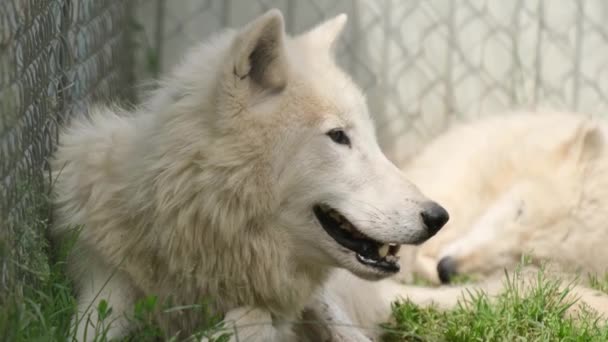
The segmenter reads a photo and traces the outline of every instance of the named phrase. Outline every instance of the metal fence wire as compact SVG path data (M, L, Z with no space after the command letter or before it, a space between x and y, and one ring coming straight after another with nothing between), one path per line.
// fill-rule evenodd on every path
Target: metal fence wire
M603 115L608 107L608 23L608 2L601 0L514 0L510 1L494 0L260 0L253 1L219 0L188 0L172 1L160 0L153 2L141 1L135 12L143 23L154 50L155 70L165 70L178 61L184 50L211 32L225 26L237 27L272 7L279 7L286 17L286 29L292 33L300 33L322 20L344 12L350 16L345 31L338 43L337 54L340 63L366 92L371 109L375 116L380 143L391 158L398 162L406 159L426 141L449 126L453 121L520 107L551 107L563 110L576 110L592 115Z
M132 61L132 50L128 35L130 22L128 2L119 0L92 0L80 1L2 0L0 4L0 232L0 292L12 286L17 281L44 271L47 262L46 255L45 228L49 218L47 199L50 183L46 160L56 141L59 127L68 117L81 110L88 101L130 96L129 91L133 82Z
M225 26L238 27L274 6L284 12L288 33L299 33L322 20L343 12L349 14L349 22L336 50L339 62L366 92L371 110L375 116L380 143L390 157L397 162L405 160L426 141L449 126L453 121L521 107L550 107L562 110L575 110L591 115L605 115L608 111L608 10L608 2L601 0L439 0L435 1L413 0L176 0L1 0L0 5L0 213L0 254L5 251L0 273L0 284L7 287L14 271L37 269L36 264L44 259L44 228L49 217L45 197L50 185L45 159L53 149L59 127L71 116L84 111L87 103L96 100L132 100L135 82L156 76L178 62L186 49Z

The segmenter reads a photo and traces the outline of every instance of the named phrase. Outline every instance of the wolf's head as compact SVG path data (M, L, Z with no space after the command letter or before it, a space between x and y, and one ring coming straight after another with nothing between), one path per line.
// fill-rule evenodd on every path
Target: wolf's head
M440 282L447 283L457 274L477 276L485 276L508 269L512 269L523 259L536 264L555 262L561 267L567 269L581 268L588 271L605 272L603 264L596 261L600 257L594 244L605 239L605 214L601 209L606 203L606 170L608 165L605 155L605 131L600 124L585 119L574 121L565 117L547 116L543 122L546 126L553 124L553 131L526 138L514 150L521 155L530 155L534 158L518 156L516 167L522 168L515 171L527 176L521 177L490 204L483 214L474 221L469 231L445 245L438 254L437 271ZM598 263L602 265L601 269L593 269ZM508 151L496 151L503 154ZM539 149L540 142L544 149Z
M435 234L448 221L448 214L442 207L423 196L385 156L379 148L364 96L348 76L337 67L332 57L332 46L346 22L346 15L340 15L297 37L289 37L285 34L283 17L278 10L271 10L238 31L223 36L208 44L220 46L225 53L217 57L207 57L208 46L190 55L184 66L176 71L176 106L181 106L180 112L190 112L198 119L185 121L177 118L169 125L199 125L204 134L183 139L205 140L204 154L197 155L197 162L207 173L214 169L214 191L209 191L206 199L216 212L224 210L227 214L213 214L234 223L223 224L224 234L235 234L243 225L250 226L263 221L265 226L248 230L274 229L285 237L285 248L291 248L293 256L307 262L347 268L359 276L372 279L384 277L399 271L396 254L401 244L419 244ZM197 108L210 108L214 109L204 114L197 113ZM201 77L215 81L201 86ZM206 98L189 94L209 94Z

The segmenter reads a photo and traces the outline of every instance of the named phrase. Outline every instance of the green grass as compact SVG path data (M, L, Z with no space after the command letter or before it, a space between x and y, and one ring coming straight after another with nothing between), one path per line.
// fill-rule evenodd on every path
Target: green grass
M12 293L4 297L0 312L0 340L5 341L58 341L65 340L64 332L68 330L71 316L75 303L70 284L64 276L64 261L51 262L46 272L36 272L37 282L24 282ZM65 249L59 249L57 253L57 260L65 260Z
M393 304L393 321L384 326L388 331L384 338L386 342L402 341L608 341L608 330L591 312L582 312L579 321L565 318L564 313L573 303L564 299L569 292L560 288L558 281L545 279L541 271L537 283L531 291L523 292L511 281L505 292L492 301L482 293L473 293L455 309L445 312L430 308L422 308L406 301ZM22 296L16 297L0 309L0 340L5 341L70 341L67 335L76 303L72 293L71 285L64 275L65 253L63 251L50 268L42 283L36 288L25 286ZM152 317L159 305L155 297L147 297L135 305L133 316L140 328L137 333L130 335L126 341L179 340L174 337L163 336ZM596 289L608 289L608 276L590 278ZM103 319L110 315L112 308L103 301L96 309ZM97 341L103 341L108 321L98 325ZM217 326L218 318L209 316L213 326ZM203 329L197 338L210 331ZM168 310L179 310L185 308L173 308ZM204 309L204 304L195 308ZM226 335L218 340L226 340Z
M588 281L589 286L594 289L598 290L605 293L608 293L608 273L605 273L603 276L594 274L589 274L587 275Z
M531 291L522 292L513 279L509 280L505 291L492 301L484 293L472 293L454 310L443 312L433 308L421 308L407 301L393 304L393 321L385 325L388 332L385 336L385 341L543 341L608 341L608 329L593 313L583 310L577 320L565 317L565 312L574 303L566 299L569 289L560 288L558 280L547 280L541 271ZM596 279L596 288L608 289L608 276L601 279Z

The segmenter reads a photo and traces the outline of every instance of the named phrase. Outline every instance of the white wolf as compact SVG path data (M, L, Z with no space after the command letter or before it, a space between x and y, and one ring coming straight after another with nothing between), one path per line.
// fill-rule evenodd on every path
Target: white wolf
M539 111L499 115L455 127L429 145L404 169L407 176L426 194L442 203L452 215L450 222L439 234L418 249L416 261L417 268L428 280L448 282L457 272L484 277L495 271L512 268L519 262L524 254L535 264L551 261L563 271L582 270L593 273L607 272L608 250L602 246L608 241L608 152L605 148L608 126L604 120L594 119L578 114ZM438 161L436 155L445 156Z
M290 322L299 318L335 267L345 269L362 278L376 280L395 274L400 269L395 255L401 244L420 244L432 236L449 220L446 210L423 195L380 151L363 94L333 61L331 47L347 19L343 14L297 37L286 36L281 12L272 9L240 30L223 32L190 52L143 106L131 112L114 108L93 108L89 119L75 119L61 135L59 148L54 157L56 221L55 234L63 235L70 226L82 226L68 269L77 286L79 314L93 307L92 321L96 322L95 306L104 298L112 308L109 338L124 336L133 327L127 316L135 301L149 294L175 305L192 304L209 297L213 311L225 314L225 321L238 320L241 337L283 341L293 336ZM159 312L158 319L168 333L188 334L201 323L201 316L190 310L174 315ZM91 337L93 330L83 318L76 329L77 339Z

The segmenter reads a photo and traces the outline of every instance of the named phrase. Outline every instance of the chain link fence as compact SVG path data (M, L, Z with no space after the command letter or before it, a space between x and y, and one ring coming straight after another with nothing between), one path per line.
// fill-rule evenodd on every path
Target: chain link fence
M0 234L0 293L11 293L17 280L35 280L47 267L47 247L45 231L50 214L47 199L51 183L46 159L52 150L61 124L75 113L83 111L87 102L94 100L129 98L133 77L132 45L129 41L129 2L118 0L87 0L79 1L57 0L48 1L30 0L0 0Z
M436 0L265 0L240 1L230 0L51 0L5 0L0 3L0 208L3 225L0 236L16 262L2 263L1 284L7 284L9 268L29 268L40 248L41 232L48 217L44 197L49 185L45 159L52 150L58 128L65 119L83 110L90 100L114 99L132 99L134 80L143 81L155 77L178 62L185 50L211 33L227 26L238 27L274 6L282 10L290 33L300 33L322 20L343 12L349 14L349 22L337 48L338 61L367 93L370 106L376 118L380 143L391 158L397 162L405 160L426 141L457 120L509 109L547 107L580 111L590 115L604 115L608 110L608 2L601 0Z
M548 0L439 0L435 1L413 0L315 0L219 1L183 0L179 3L161 0L153 3L141 2L138 11L158 56L155 70L165 70L178 61L185 48L218 29L227 26L237 27L272 7L280 8L286 16L287 31L299 33L322 20L343 12L349 15L348 25L338 47L338 60L353 76L359 85L366 90L371 108L376 117L381 146L398 163L411 155L426 141L456 120L509 109L543 107L576 110L593 115L603 115L608 108L608 26L608 2L600 0L565 0L557 2Z

